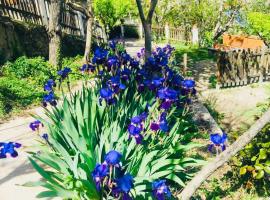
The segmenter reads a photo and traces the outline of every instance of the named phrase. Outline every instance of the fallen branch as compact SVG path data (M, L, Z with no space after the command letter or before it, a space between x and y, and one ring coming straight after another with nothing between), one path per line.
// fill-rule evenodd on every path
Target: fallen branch
M218 156L211 162L202 168L197 174L186 186L182 192L178 195L178 199L185 200L186 200L190 199L195 192L208 177L215 171L225 163L229 161L232 157L245 147L247 144L251 142L253 138L257 135L266 124L270 122L270 109L268 109L268 111L257 121L251 127L248 131L247 131L235 141L232 145L227 148L227 150L222 153Z

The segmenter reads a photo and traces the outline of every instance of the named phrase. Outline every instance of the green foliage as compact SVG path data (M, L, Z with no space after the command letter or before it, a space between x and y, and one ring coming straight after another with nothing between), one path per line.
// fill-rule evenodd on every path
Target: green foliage
M196 61L212 59L213 58L209 55L208 50L207 48L200 48L197 46L189 45L179 44L174 46L177 46L175 47L176 49L175 56L177 63L181 63L183 60L183 56L186 52L188 56L188 59L192 61L192 62L196 62Z
M12 77L0 77L0 118L4 117L8 114L12 112L17 111L21 109L25 109L25 107L30 105L34 103L40 102L41 99L43 95L43 91L38 87L34 86L33 84L29 83L29 81L24 79L20 79L10 76Z
M115 11L114 6L111 0L98 0L94 1L94 10L95 14L99 19L105 27L106 28L107 26L111 29L115 24L117 20L116 16L116 12Z
M210 88L216 88L217 83L217 79L216 75L211 75L209 78Z
M71 68L72 72L69 77L72 81L76 80L80 80L82 78L80 74L74 72L78 72L79 68L84 64L83 61L83 56L79 55L75 56L77 57L71 57L63 58L62 63L62 65L63 67L67 67Z
M121 23L119 22L124 19L128 16L133 16L136 12L135 13L136 8L134 2L129 0L95 0L94 3L94 11L96 16L106 28L108 27L110 31L111 31L114 26Z
M252 12L247 14L249 15L247 16L248 20L248 28L247 32L251 34L257 35L261 37L266 43L269 43L270 41L270 14L266 14L257 12Z
M154 98L151 93L140 95L135 91L133 87L128 87L125 92L119 96L117 105L112 106L98 105L98 88L84 88L81 93L74 94L71 100L65 98L63 104L59 106L51 111L47 110L47 114L49 121L41 119L47 128L49 133L49 146L42 146L40 153L33 153L32 157L47 166L44 171L32 158L31 161L38 172L42 175L45 180L34 185L40 185L48 189L47 193L42 193L38 196L46 197L59 196L63 198L78 199L102 199L96 189L92 179L91 174L97 163L103 162L105 154L111 150L117 150L123 154L122 164L122 168L125 172L133 175L135 180L134 188L131 192L136 199L152 199L151 190L151 182L158 179L165 178L176 184L178 188L184 186L185 181L191 177L189 169L202 164L202 161L187 157L186 152L199 145L190 143L190 139L194 133L191 130L192 124L187 120L188 116L183 115L183 110L179 109L175 109L169 113L168 118L169 123L175 124L171 129L169 133L160 136L150 131L150 118L145 123L145 143L142 145L136 145L135 141L129 139L127 128L130 118L143 112L147 103L153 102ZM158 117L157 108L157 103L151 108L150 112L154 118ZM32 187L33 183L26 184Z
M15 77L19 79L27 79L28 83L34 85L43 86L44 82L50 78L54 72L53 68L49 64L49 63L44 60L45 59L40 57L32 58L28 58L24 56L23 57L19 57L15 62L11 63L12 62L7 62L3 67L2 72L4 76L9 77Z
M269 192L269 186L270 182L269 178L270 172L270 124L268 124L254 140L249 144L245 147L245 149L240 152L237 158L237 165L242 166L239 170L239 174L246 177L245 178L249 180L247 181L255 182L255 180L259 181L260 183L260 187L264 187L262 188Z

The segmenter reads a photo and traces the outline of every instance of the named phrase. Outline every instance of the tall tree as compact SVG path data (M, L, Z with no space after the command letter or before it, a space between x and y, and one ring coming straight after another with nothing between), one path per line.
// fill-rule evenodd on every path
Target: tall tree
M144 29L145 39L145 57L146 61L151 55L152 47L152 20L154 12L158 2L158 0L151 0L150 5L150 7L147 15L146 16L143 10L142 1L140 0L136 0L137 5L139 13L140 18Z
M86 43L85 47L84 60L87 62L91 61L90 60L89 56L90 56L92 40L92 29L94 17L93 14L92 4L92 0L87 0L87 13L88 17L87 24Z
M51 0L50 8L49 27L48 33L49 39L49 62L53 65L59 67L57 68L61 68L61 50L62 37L61 24L61 16L62 12L63 0Z

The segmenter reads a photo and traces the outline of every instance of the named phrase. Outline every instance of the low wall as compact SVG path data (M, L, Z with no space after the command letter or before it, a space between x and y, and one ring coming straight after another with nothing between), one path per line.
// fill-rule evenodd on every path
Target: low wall
M24 55L30 57L40 56L48 58L49 46L49 39L46 30L43 26L36 25L13 21L6 17L0 17L0 65L9 60L13 60L19 57ZM64 35L63 40L63 52L64 56L74 56L78 54L83 54L84 50L84 41L77 37L76 36Z

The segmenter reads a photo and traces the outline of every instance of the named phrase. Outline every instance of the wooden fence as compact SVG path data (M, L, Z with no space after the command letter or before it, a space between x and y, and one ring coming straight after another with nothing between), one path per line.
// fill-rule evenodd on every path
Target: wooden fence
M191 41L191 32L186 32L185 29L181 28L175 28L167 26L163 27L153 27L152 30L154 38L159 40L163 39L169 41L185 42L190 43Z
M50 6L50 0L0 0L0 15L8 16L12 19L34 24L41 25L48 27L49 20ZM84 13L78 10L75 10L67 4L64 3L63 8L63 12L61 18L61 25L65 33L85 38L86 32L86 28L87 18ZM100 31L94 31L102 34L95 37L103 37L104 35L102 29L96 22L92 29L101 29Z
M270 79L270 50L262 50L240 49L242 50L221 51L217 51L217 56L218 78L221 87L229 87L246 85L251 83L260 82L266 81Z

